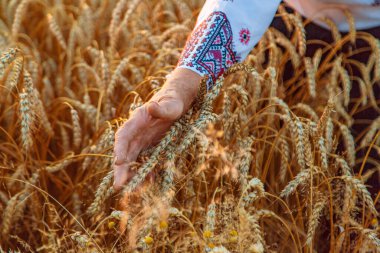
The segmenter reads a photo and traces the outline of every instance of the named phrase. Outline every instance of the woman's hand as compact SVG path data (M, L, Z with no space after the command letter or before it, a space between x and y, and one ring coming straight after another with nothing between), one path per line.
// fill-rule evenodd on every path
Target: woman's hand
M114 187L117 191L134 176L133 172L129 171L129 164L135 161L141 150L149 146L158 142L170 128L174 121L180 118L190 107L197 94L201 76L191 70L178 68L174 70L160 91L155 94L148 102L134 111L130 117L117 131L115 135L115 142L114 149L115 161L113 166L114 172Z

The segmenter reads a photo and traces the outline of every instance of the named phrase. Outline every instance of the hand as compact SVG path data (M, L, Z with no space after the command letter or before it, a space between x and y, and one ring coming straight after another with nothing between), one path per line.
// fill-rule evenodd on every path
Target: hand
M114 149L115 161L113 166L114 172L114 189L118 190L134 176L133 172L129 170L129 164L135 161L141 150L149 146L158 142L165 134L169 130L171 125L185 113L190 107L197 94L198 88L201 78L197 73L187 69L175 69L171 75L159 92L158 92L145 104L134 111L130 117L117 131L115 135L115 142Z

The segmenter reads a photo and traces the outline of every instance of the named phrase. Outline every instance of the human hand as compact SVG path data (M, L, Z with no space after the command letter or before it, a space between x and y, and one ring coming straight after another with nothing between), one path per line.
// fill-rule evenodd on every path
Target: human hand
M131 163L135 161L142 150L159 141L170 128L173 123L178 119L189 109L197 94L201 76L191 70L178 68L174 70L159 92L158 92L146 103L142 106L138 108L131 114L129 118L117 131L115 135L115 140L114 151L115 159L113 167L114 173L114 189L118 190L136 174L129 169Z

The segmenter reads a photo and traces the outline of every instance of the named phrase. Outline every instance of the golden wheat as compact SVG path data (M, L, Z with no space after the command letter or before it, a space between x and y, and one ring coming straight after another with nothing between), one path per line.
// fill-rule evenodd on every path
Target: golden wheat
M175 122L159 143L144 150L128 168L137 172L119 193L112 189L115 133L128 117L161 88L176 65L183 46L194 25L194 18L204 1L153 0L149 1L45 1L0 1L0 91L2 95L0 109L0 192L1 252L31 251L37 252L325 252L373 251L379 246L377 213L379 197L371 194L366 184L373 178L378 159L372 154L379 151L379 118L355 122L355 115L369 108L379 111L379 103L375 90L380 74L380 45L377 39L363 31L356 31L352 15L345 11L351 30L344 38L331 21L327 21L332 30L335 43L322 47L311 56L305 56L307 46L305 24L299 13L291 14L281 5L279 13L291 38L272 27L243 63L232 66L211 86L207 87L207 76L201 81L197 98L189 112ZM360 63L350 57L362 49L356 49L356 40L363 40L369 43L371 55L367 63ZM357 100L350 97L351 88L357 83L360 89L360 96ZM354 123L369 125L361 134L351 128ZM290 80L282 80L289 64L293 70ZM342 50L348 43L353 44L349 55ZM351 68L359 69L360 76L352 76ZM364 168L358 172L357 165ZM364 152L369 156L358 156Z

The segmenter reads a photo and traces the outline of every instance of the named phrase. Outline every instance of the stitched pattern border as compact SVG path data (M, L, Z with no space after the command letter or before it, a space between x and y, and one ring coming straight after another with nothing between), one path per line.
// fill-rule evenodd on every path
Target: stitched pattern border
M233 48L233 35L231 26L224 12L217 11L212 13L201 23L197 27L193 32L187 42L177 66L187 66L195 69L201 73L209 76L208 89L210 89L212 85L216 80L226 69L239 61L237 54Z

